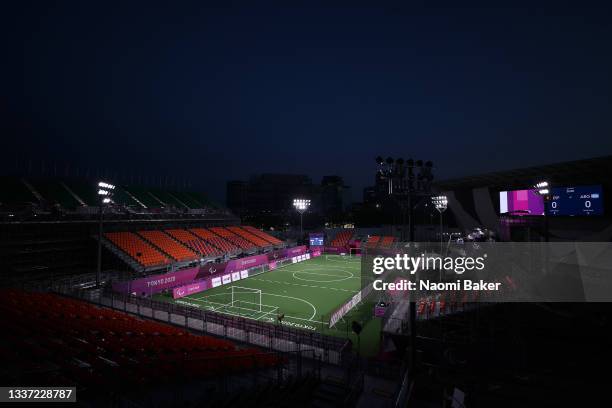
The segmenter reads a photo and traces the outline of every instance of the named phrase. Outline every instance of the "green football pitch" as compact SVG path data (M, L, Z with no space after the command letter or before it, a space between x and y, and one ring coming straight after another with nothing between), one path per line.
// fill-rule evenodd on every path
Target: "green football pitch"
M366 354L374 353L377 345L380 328L378 319L372 319L374 300L364 300L332 328L329 327L330 314L359 292L361 285L361 264L359 258L335 255L324 255L306 261L285 265L274 270L266 272L179 299L172 299L171 294L157 294L156 299L261 321L275 323L279 315L283 315L282 324L294 328L357 340L351 329L351 322L358 321L364 328L361 339L362 351ZM363 336L368 337L367 344Z

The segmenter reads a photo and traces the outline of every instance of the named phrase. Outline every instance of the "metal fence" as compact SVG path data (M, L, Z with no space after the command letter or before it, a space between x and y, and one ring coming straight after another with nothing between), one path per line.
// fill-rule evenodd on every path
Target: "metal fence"
M76 290L63 286L54 288L54 290L69 296L77 297L102 306L111 308L132 314L165 322L197 332L213 335L257 346L265 349L286 352L297 352L305 350L312 350L311 357L328 364L341 365L344 359L351 349L351 342L345 338L324 335L317 333L311 333L285 326L279 323L273 324L235 316L231 316L182 305L129 295L118 294L109 290L93 295L91 290Z

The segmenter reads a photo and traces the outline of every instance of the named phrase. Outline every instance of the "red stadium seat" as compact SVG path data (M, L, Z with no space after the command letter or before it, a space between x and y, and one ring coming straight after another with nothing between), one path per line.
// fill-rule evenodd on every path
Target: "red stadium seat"
M348 243L353 236L355 231L351 230L344 230L340 232L339 232L331 242L331 246L336 247L345 247L349 244Z
M196 336L183 329L152 321L141 320L118 311L100 308L84 302L45 293L31 293L14 290L0 290L0 308L6 315L4 330L0 334L0 358L9 352L18 353L20 362L24 362L24 357L40 362L46 360L60 366L63 375L77 385L123 388L146 384L155 384L170 381L185 374L184 370L195 376L215 376L220 370L240 372L249 369L276 365L280 360L274 357L260 355L260 351L253 349L237 349L233 342L206 336ZM27 329L36 326L36 331ZM4 345L11 346L7 350Z

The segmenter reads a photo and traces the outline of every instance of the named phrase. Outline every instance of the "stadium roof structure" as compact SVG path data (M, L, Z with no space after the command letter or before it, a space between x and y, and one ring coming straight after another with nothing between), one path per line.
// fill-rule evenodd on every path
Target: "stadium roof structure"
M487 187L504 189L519 188L524 188L542 180L547 180L553 185L570 185L607 184L609 177L612 172L612 155L594 158L543 165L511 170L501 171L439 181L434 184L440 191L467 188Z

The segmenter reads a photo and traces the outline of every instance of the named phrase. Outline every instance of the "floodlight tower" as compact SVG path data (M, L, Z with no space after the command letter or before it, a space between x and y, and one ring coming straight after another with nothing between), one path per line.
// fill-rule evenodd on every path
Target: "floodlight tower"
M293 200L293 205L296 210L300 215L300 236L302 239L303 235L303 215L308 209L312 200L308 199L297 198Z
M434 206L440 215L440 234L441 252L443 247L443 214L446 210L448 206L448 201L446 196L442 195L432 197L432 202Z
M96 277L96 286L99 287L101 279L101 269L102 247L103 225L103 217L104 207L112 202L112 197L115 186L112 184L103 181L97 182L98 192L97 192L99 199L98 207L99 219L98 244L97 262Z
M376 161L379 167L377 173L381 180L387 180L387 195L393 199L400 207L402 211L402 232L401 241L415 241L413 209L419 204L414 201L419 196L427 196L430 190L433 177L433 165L432 161L414 160L411 158L406 160L399 158L394 160L391 156L384 160L382 156L377 156ZM406 236L406 211L408 214L408 236Z
M541 181L536 183L533 187L537 194L543 197L544 205L544 236L545 242L549 242L549 224L548 217L546 213L546 209L547 205L551 198L549 183L546 181Z
M377 175L388 183L387 195L398 203L402 214L402 232L401 241L415 241L414 213L415 199L420 196L428 197L433 179L433 162L428 161L399 158L395 160L390 156L385 160L381 155L375 158L378 165ZM411 298L409 304L410 337L411 349L410 372L415 372L416 357L416 305L415 300ZM406 237L406 211L408 215L408 237Z

